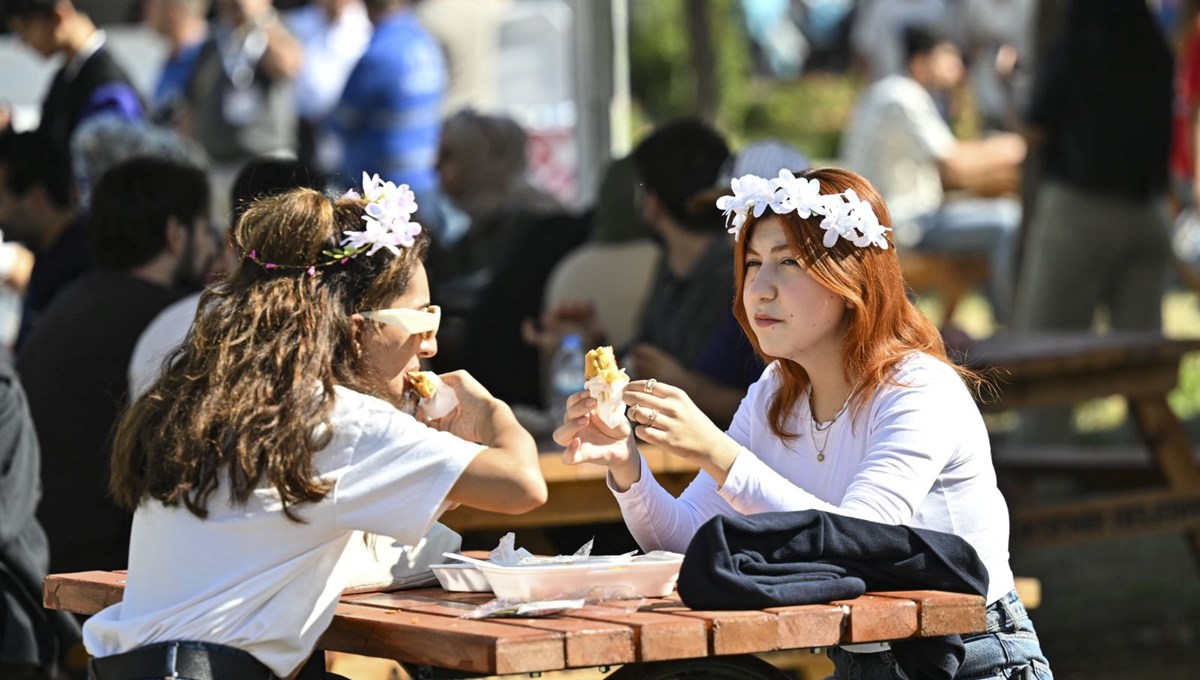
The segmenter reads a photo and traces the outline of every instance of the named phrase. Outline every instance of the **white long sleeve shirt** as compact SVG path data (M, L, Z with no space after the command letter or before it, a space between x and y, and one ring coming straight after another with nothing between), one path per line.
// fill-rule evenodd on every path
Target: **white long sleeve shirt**
M677 499L659 485L643 460L640 480L624 493L613 490L629 529L643 550L663 549L683 552L700 525L718 514L724 515L817 509L888 524L930 529L958 535L973 546L989 572L988 603L993 602L1014 588L1008 559L1009 517L1005 501L997 487L987 432L976 404L963 382L950 366L928 355L914 354L902 361L894 377L898 385L882 385L855 419L852 406L826 433L817 433L818 443L824 443L825 461L819 462L808 424L810 415L807 399L799 401L786 429L799 435L790 441L781 440L769 429L768 405L782 378L778 363L771 364L743 400L727 433L742 447L722 487L702 471Z

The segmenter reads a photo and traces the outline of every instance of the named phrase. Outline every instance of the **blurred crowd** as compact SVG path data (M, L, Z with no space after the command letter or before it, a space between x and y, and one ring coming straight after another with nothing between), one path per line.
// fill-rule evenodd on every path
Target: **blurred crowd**
M118 414L154 377L167 354L188 332L202 289L247 256L227 236L231 222L257 197L301 185L336 192L359 185L364 171L412 187L419 207L416 218L434 239L427 263L435 302L444 308L435 371L466 369L545 434L546 363L565 335L580 335L586 345L612 344L630 372L682 387L715 422L726 425L763 366L732 315L732 247L715 202L735 176L804 170L810 159L779 140L754 140L733 151L723 134L697 119L659 124L629 155L608 162L593 206L572 210L529 180L528 135L515 120L495 111L497 31L509 0L315 0L283 12L264 0L143 0L141 18L168 44L168 56L152 92L139 92L109 50L85 0L3 0L9 27L32 51L62 61L46 94L37 131L0 133L0 354L0 558L12 581L37 594L46 573L124 567L131 519L105 496L108 439ZM1185 2L1165 29L1145 0L864 0L803 4L813 25L841 26L867 84L843 135L838 162L872 180L889 204L895 245L904 252L984 258L990 272L987 295L999 325L1015 331L1090 329L1100 313L1112 329L1160 329L1161 298L1173 265L1173 222L1200 198L1194 162L1200 90L1200 3ZM779 34L767 3L746 2L748 35L776 68L786 69L808 33ZM983 128L969 139L957 135L952 124L967 91ZM30 650L5 637L0 666L37 665ZM28 620L6 580L10 631ZM1039 432L1064 431L1059 420Z

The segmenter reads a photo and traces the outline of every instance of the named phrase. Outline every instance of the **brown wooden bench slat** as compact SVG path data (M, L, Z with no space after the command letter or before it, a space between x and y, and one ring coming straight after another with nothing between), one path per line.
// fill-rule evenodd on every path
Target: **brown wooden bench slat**
M844 624L842 640L843 644L901 639L913 636L918 630L917 603L909 599L879 597L875 595L864 595L851 600L834 601L830 604L845 606L849 608Z
M765 612L743 611L696 611L680 605L672 607L662 607L653 611L697 619L704 622L709 636L709 652L714 655L739 654L771 651L778 649L779 637L777 616Z
M563 637L559 632L526 629L484 621L476 621L342 603L338 605L336 614L341 617L337 626L332 626L321 638L320 645L326 649L399 660L406 662L480 673L521 673L563 669L565 665Z
M968 632L983 632L986 627L986 617L983 609L984 599L976 595L950 593L938 591L897 591L869 593L874 596L910 600L917 604L917 636L937 636Z
M93 614L111 605L121 601L125 585L125 574L105 571L88 571L64 574L52 574L45 579L43 587L43 606L49 609L56 609L81 614Z
M802 605L772 608L764 610L775 615L777 619L779 646L783 649L802 647L820 647L838 644L841 640L843 623L848 611L845 607L834 605L820 604L816 605Z
M580 619L565 615L552 618L499 618L486 620L492 623L557 632L563 636L564 652L567 667L587 667L631 662L635 660L634 643L634 631L628 626L594 620ZM356 604L406 612L456 618L474 609L476 605L464 603L433 601L425 597L406 597L403 592L379 594L373 597L354 600Z
M611 607L590 605L572 612L573 617L627 625L634 631L634 641L638 661L657 661L708 656L708 634L705 622L681 616L645 611L627 612Z

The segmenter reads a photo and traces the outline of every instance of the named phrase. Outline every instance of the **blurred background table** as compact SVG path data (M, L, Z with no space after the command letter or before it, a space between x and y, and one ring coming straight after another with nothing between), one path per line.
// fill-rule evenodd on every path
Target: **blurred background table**
M1043 507L1025 507L1011 498L1014 543L1040 544L1068 540L1101 539L1150 531L1189 531L1191 547L1200 559L1200 466L1182 423L1169 406L1166 396L1178 384L1180 363L1186 354L1200 350L1200 339L1172 339L1156 333L1113 332L1104 334L1058 333L996 335L969 347L962 361L992 381L995 391L982 393L979 403L984 412L1077 403L1088 399L1118 395L1125 399L1158 478L1150 489L1110 494ZM1105 458L1084 447L1043 449L1031 444L1009 453L1032 460L1041 457L1072 455L1079 467L1108 464Z
M520 515L508 515L483 511L462 506L445 514L441 521L460 533L471 531L501 531L598 524L622 521L620 510L606 483L606 467L589 464L572 466L561 462L562 449L552 442L544 443L539 457L542 472L548 484L549 496L546 504L530 512ZM642 442L640 449L656 479L672 493L680 493L698 472L698 467Z

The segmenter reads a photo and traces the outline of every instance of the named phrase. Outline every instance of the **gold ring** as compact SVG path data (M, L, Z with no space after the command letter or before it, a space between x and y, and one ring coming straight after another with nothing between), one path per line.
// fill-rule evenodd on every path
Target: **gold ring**
M654 423L657 417L658 413L657 409L652 408L650 411L650 415L646 423L647 426L653 426Z
M647 380L644 386L644 391L649 394L652 394L657 381L655 378L651 378Z

